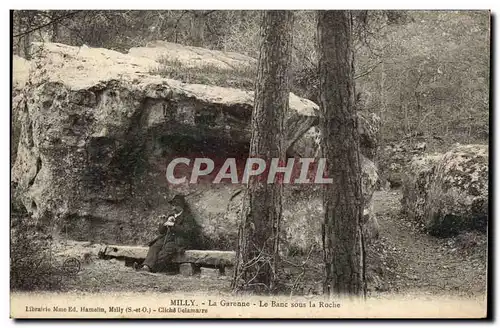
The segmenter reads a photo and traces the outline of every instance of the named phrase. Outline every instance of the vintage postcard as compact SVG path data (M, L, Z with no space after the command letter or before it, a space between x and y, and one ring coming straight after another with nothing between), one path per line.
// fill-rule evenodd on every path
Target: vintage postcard
M490 65L491 12L487 11L393 11L354 10L332 11L152 10L11 10L12 42L10 273L10 318L486 318L488 314L488 272Z

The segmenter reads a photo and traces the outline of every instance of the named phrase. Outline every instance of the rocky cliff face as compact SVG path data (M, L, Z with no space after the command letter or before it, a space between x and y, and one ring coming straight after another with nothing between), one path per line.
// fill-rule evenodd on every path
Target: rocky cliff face
M138 50L128 55L108 50L46 43L36 44L28 81L22 90L23 95L14 109L19 116L21 129L16 160L12 172L12 180L15 186L14 193L34 219L42 224L54 225L68 238L118 243L143 243L154 236L157 216L171 210L167 200L175 193L185 194L197 221L211 246L215 248L233 248L237 231L234 201L241 186L226 184L169 185L165 177L166 165L175 157L247 158L250 136L249 125L254 93L236 89L186 83L157 76L150 73L159 63ZM317 104L291 94L286 126L290 156L298 153L298 145L314 144L305 133L317 122ZM286 220L291 243L303 246L313 240L301 235L300 227L315 222L319 225L321 220L319 199L312 203L297 190L289 190L287 196ZM365 184L369 190L376 173L373 163L366 158L365 166L369 178ZM208 51L198 56L211 56L227 63L227 57ZM160 51L163 55L172 51L165 48ZM193 65L206 62L202 60Z
M21 131L20 125L21 125L19 114L20 103L23 100L23 96L22 92L25 87L29 77L30 63L26 60L18 56L14 55L13 59L12 96L12 107L13 109L11 113L12 126L11 141L11 168L15 161L17 154L17 150L19 142L19 138Z

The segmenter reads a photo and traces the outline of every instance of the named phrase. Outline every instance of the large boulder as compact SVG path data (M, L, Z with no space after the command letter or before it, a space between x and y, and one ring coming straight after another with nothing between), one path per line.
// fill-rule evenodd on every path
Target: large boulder
M416 157L411 163L403 182L402 214L406 217L422 225L429 233L439 236L451 236L467 230L477 229L484 232L487 226L488 214L488 146L484 145L459 145L444 154L435 154Z
M450 236L466 230L476 229L482 231L486 231L489 214L488 209L488 185L489 181L488 172L488 145L466 145L456 147L445 154L437 164L435 170L435 176L429 187L428 198L425 214L427 228L431 234L443 236Z
M216 194L212 185L185 185L176 189L165 180L166 165L172 158L201 156L223 158L229 157L246 158L251 133L249 125L254 96L252 92L229 88L185 83L150 74L150 69L159 63L148 58L124 54L110 50L46 43L33 45L35 54L29 76L29 81L23 91L24 97L23 105L18 107L21 129L17 158L12 171L12 180L16 188L15 194L35 221L45 224L55 223L67 237L119 243L142 243L154 236L157 216L171 210L167 200L178 191L186 193L204 233L220 247L223 240L217 240L216 229L224 229L223 225L217 226L197 208L198 199ZM287 117L287 141L290 145L315 123L317 107L313 102L290 94L290 110ZM224 209L226 198L217 198L212 205ZM229 197L234 191L231 185L220 185L221 190L227 190Z
M56 227L67 238L123 244L142 244L154 237L158 216L173 210L167 200L178 192L184 195L205 238L205 246L214 249L235 249L237 240L239 200L243 186L229 183L216 185L207 183L170 185L165 176L167 162L176 157L211 157L219 160L231 157L241 160L247 158L251 133L249 125L254 96L252 92L237 89L186 83L153 75L149 72L158 62L146 56L128 55L108 50L46 43L36 44L28 83L23 91L25 98L24 105L19 108L21 127L18 155L12 171L12 180L16 186L15 194L36 222ZM283 230L290 247L305 249L313 243L320 243L322 214L319 187L305 185L304 189L294 186L286 187ZM287 145L292 154L297 140L317 122L317 104L290 94L290 107L286 124ZM362 156L364 199L369 202L377 176L375 164Z
M409 220L422 225L425 220L425 209L428 199L428 194L431 182L434 177L436 163L441 159L442 154L428 154L421 156L416 156L407 167L406 173L402 179L402 190L403 196L401 201L402 203L402 214Z

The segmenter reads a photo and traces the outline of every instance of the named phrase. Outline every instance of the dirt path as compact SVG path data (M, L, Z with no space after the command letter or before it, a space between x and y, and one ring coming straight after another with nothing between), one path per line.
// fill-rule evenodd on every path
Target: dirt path
M468 248L465 253L457 239L439 239L423 233L413 224L404 220L399 214L401 194L399 191L379 191L374 194L375 211L381 228L380 237L385 250L384 259L390 291L401 292L416 292L428 294L454 294L467 295L484 293L486 289L486 272L485 247ZM479 236L484 240L485 236Z

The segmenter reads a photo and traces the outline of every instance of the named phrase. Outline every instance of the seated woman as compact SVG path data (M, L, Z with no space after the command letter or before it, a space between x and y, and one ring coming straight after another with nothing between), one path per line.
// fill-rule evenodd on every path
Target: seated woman
M169 202L174 208L174 213L168 216L160 215L161 222L158 228L159 235L148 244L149 248L147 256L141 267L135 266L139 271L156 272L166 271L168 265L174 260L175 256L182 253L186 248L195 246L190 240L195 240L197 232L196 223L190 214L183 196L177 195Z

